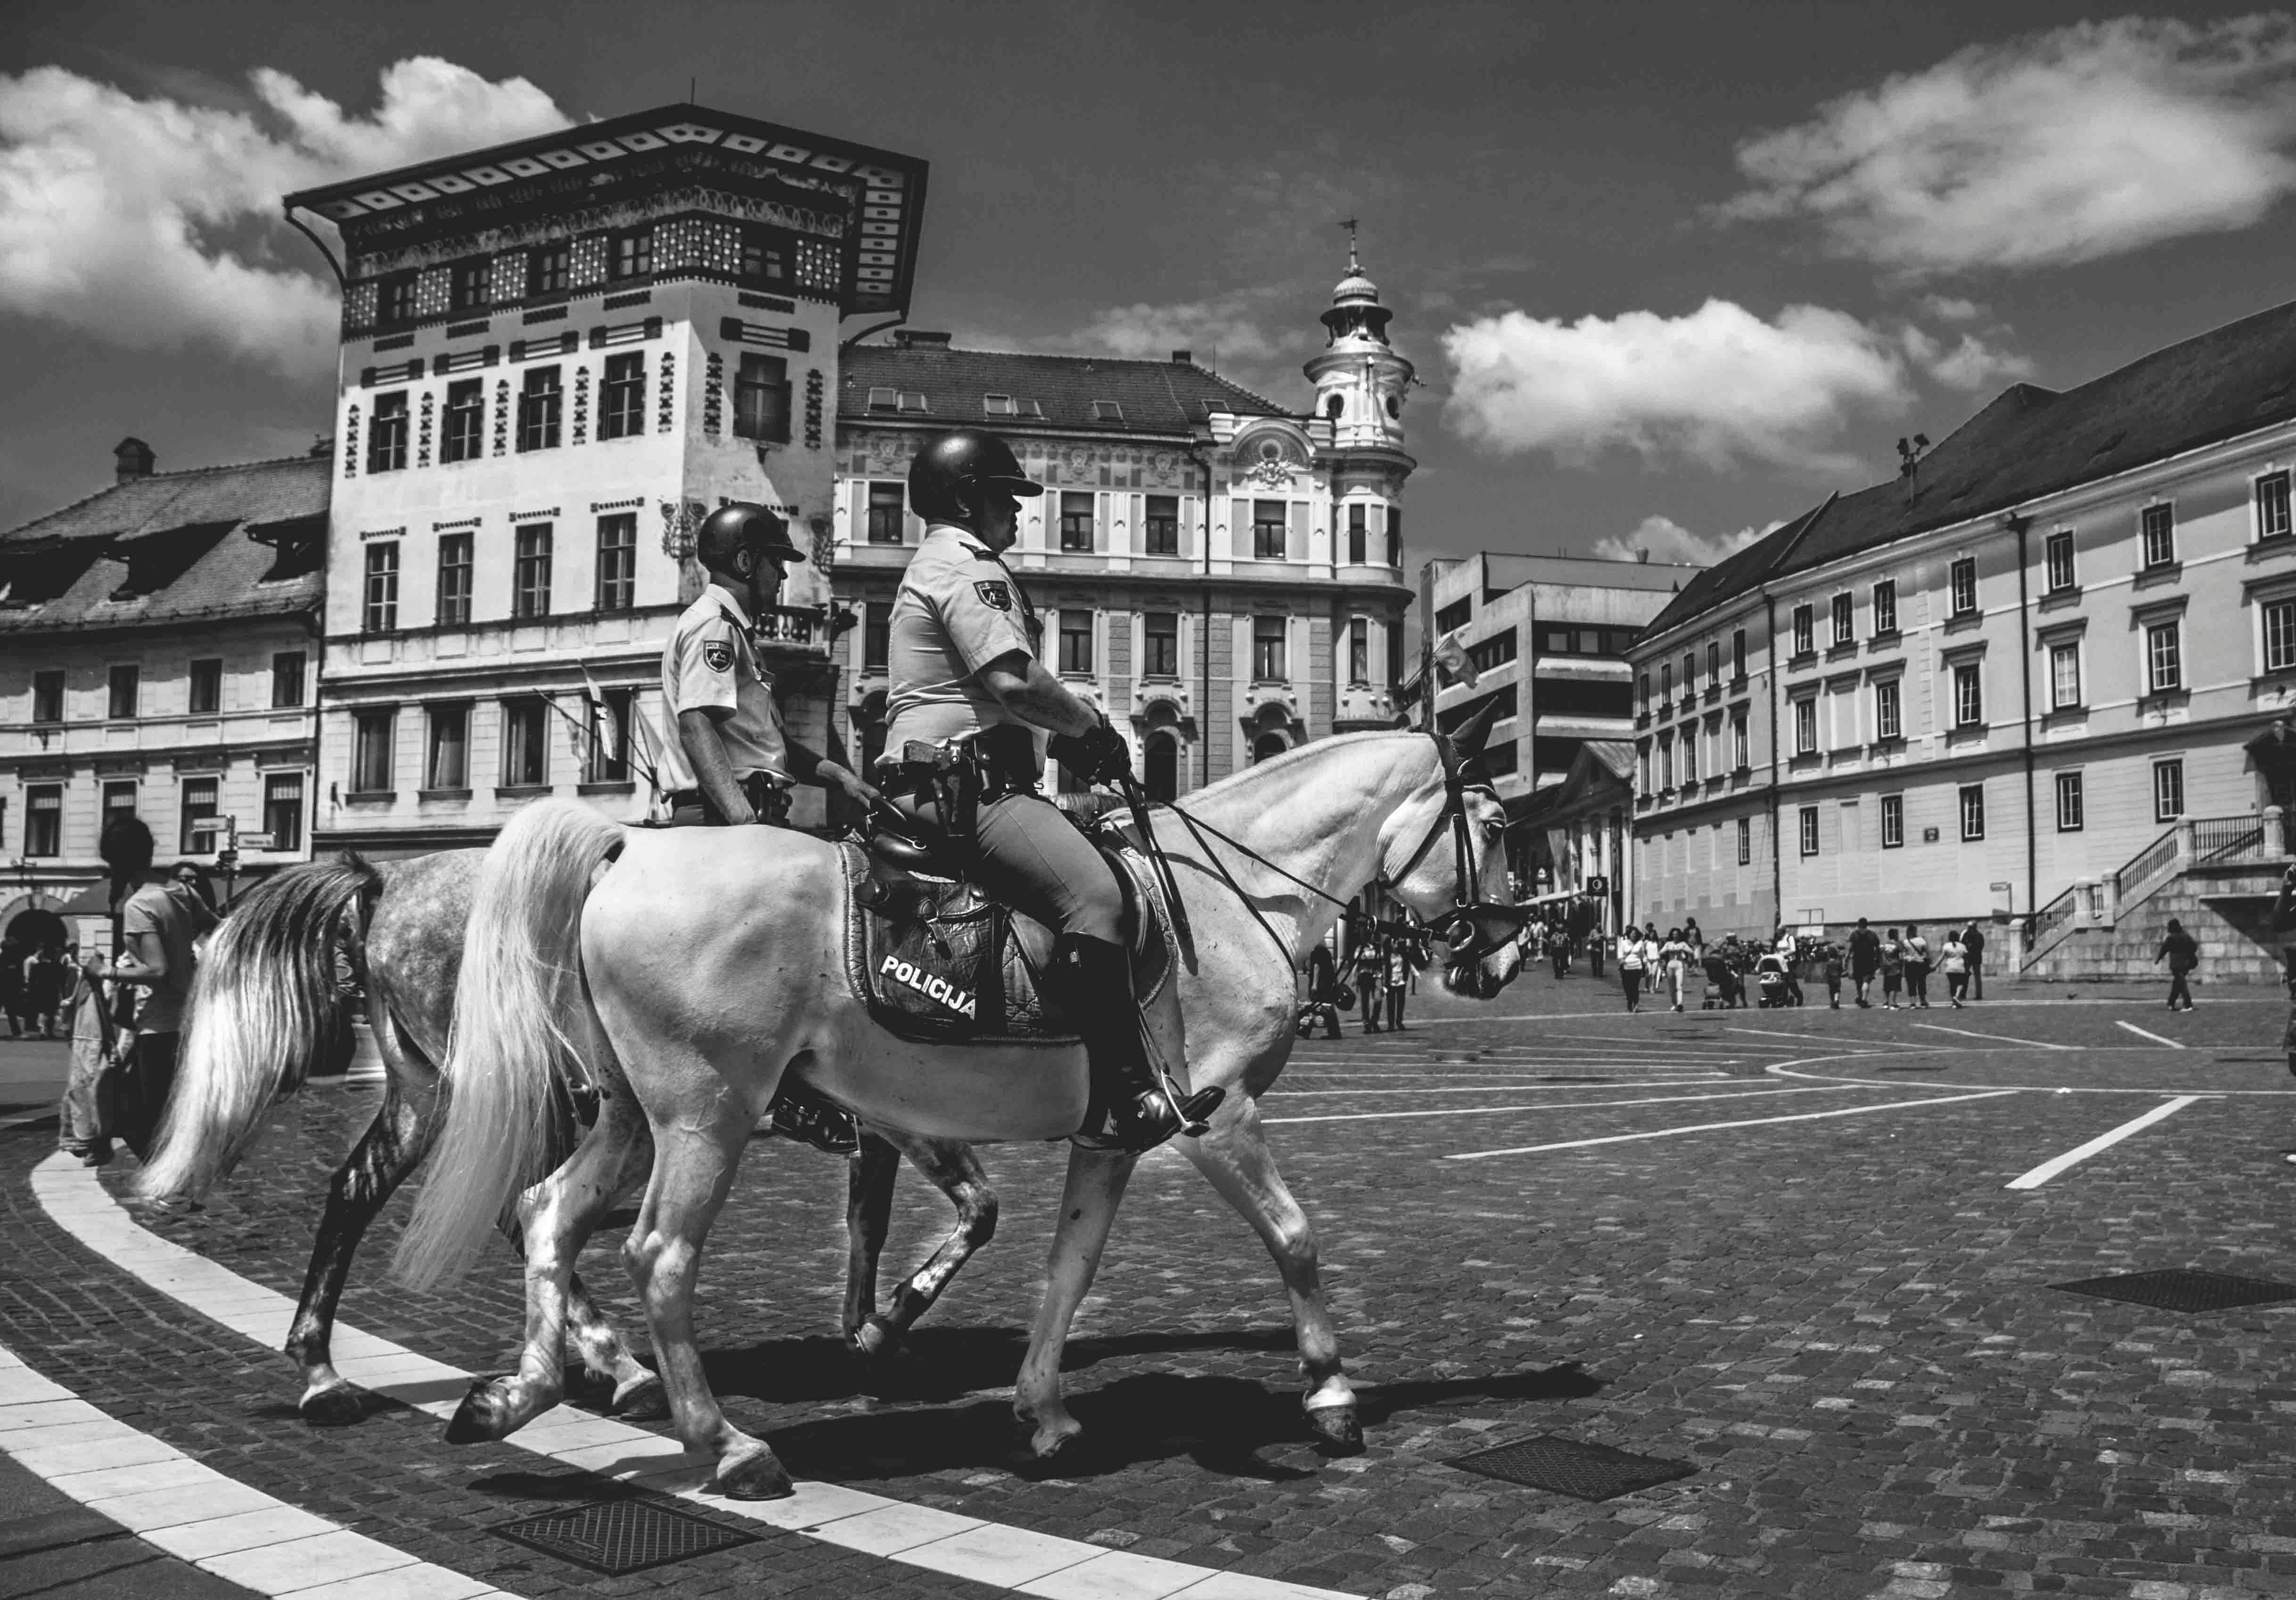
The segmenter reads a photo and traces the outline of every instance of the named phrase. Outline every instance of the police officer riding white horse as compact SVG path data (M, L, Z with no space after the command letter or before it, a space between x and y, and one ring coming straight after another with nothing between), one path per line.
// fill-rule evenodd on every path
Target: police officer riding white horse
M1067 771L1092 783L1129 778L1130 749L1103 715L1068 690L1038 657L1041 624L1025 591L1000 558L1018 536L1020 499L1043 494L1000 437L964 428L938 437L914 459L908 479L908 504L927 529L902 581L890 616L888 725L879 780L903 814L950 838L972 880L990 894L1054 930L1054 997L1080 1033L1091 1065L1094 1113L1077 1141L1092 1147L1141 1152L1205 1121L1224 1096L1216 1086L1177 1099L1145 1050L1121 924L1126 901L1111 865L1069 817L1040 794L1040 738Z

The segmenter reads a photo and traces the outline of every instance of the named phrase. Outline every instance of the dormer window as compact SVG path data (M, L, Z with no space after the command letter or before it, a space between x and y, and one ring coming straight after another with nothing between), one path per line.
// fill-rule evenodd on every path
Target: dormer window
M390 274L378 282L376 322L379 326L393 326L413 322L414 314L416 273L402 272Z
M882 411L891 412L897 409L897 391L891 387L873 387L869 389L867 405L871 412Z
M1044 420L1045 414L1041 403L1037 400L1022 398L1015 401L1016 409L1015 415Z
M1093 402L1093 417L1095 421L1104 421L1122 423L1125 420L1120 404L1111 400L1100 400Z
M906 413L927 413L930 409L926 395L920 391L898 391L897 411Z
M984 413L992 416L1013 416L1018 414L1018 409L1013 397L1010 395L996 394L985 394L983 399Z

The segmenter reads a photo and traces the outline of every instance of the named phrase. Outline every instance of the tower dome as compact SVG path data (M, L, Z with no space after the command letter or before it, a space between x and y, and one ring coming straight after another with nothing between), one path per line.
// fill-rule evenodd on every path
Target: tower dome
M1362 270L1351 230L1349 269L1334 288L1331 308L1319 318L1329 331L1329 344L1335 346L1348 339L1362 340L1385 347L1389 343L1385 330L1393 313L1381 304L1378 288Z

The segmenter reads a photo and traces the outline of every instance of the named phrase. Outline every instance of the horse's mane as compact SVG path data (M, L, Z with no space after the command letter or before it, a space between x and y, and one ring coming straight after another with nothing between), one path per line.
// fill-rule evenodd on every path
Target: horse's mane
M1375 730L1330 736L1295 746L1281 754L1242 768L1183 797L1189 800L1222 797L1231 789L1250 785L1285 770L1288 766L1316 756L1341 745L1405 739L1424 739L1428 736L1417 730Z

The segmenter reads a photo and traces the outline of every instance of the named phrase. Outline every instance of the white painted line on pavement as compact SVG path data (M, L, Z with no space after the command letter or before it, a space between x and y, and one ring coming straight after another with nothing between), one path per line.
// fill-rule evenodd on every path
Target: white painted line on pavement
M0 1118L0 1131L4 1131L53 1119L60 1114L55 1108L50 1107L34 1111L13 1114Z
M504 1442L541 1457L845 1548L1053 1600L1355 1600L1345 1594L1126 1552L974 1519L828 1483L800 1482L791 1498L746 1502L704 1493L714 1463L660 1434L561 1405ZM34 1194L53 1221L108 1261L257 1343L269 1343L291 1314L293 1302L144 1229L98 1182L94 1171L59 1155L42 1162L31 1173ZM339 1371L356 1383L355 1367L388 1362L408 1376L364 1385L443 1420L455 1412L472 1375L338 1322L334 1340ZM313 1563L353 1558L355 1551L329 1540L353 1539L407 1564L414 1558L340 1530L265 1546L233 1571L221 1555L198 1563L252 1588L250 1574L281 1584L266 1594L295 1593L295 1600L330 1600L332 1575L275 1553L308 1551ZM0 1348L0 1404L73 1399ZM495 1600L497 1594L476 1580L439 1568L439 1584L403 1590L428 1600ZM161 1464L179 1453L153 1439L135 1461L100 1462L88 1468ZM557 1449L532 1444L562 1430ZM359 1600L347 1583L338 1600ZM70 1479L50 1479L69 1492ZM201 1270L169 1272L190 1263ZM11 1384L31 1386L19 1397Z
M1820 1035L1734 1026L1730 1026L1726 1031L1733 1033L1793 1040L1816 1041L1831 1043L1855 1045L1866 1042L1839 1035ZM1898 1041L1891 1041L1890 1048L1893 1050L1898 1049L1934 1051L1942 1048L1915 1041L1903 1041L1901 1048ZM1878 1053L1870 1049L1859 1053Z
M2116 1021L2117 1026L2132 1033L2171 1049L2183 1049L2188 1048L2179 1042L2150 1032L2126 1021Z
M1455 1086L1427 1088L1367 1089L1364 1088L1309 1090L1293 1089L1280 1084L1269 1094L1292 1097L1439 1094L1482 1094L1522 1092L1520 1085L1500 1086ZM1594 1083L1550 1083L1538 1092L1607 1091L1620 1088L1626 1080ZM1696 1073L1661 1081L1648 1080L1636 1087L1664 1088L1681 1083L1728 1081L1728 1073Z
M2085 1047L1964 1030L1930 1024L1912 1024L1913 1026L1966 1038L2015 1043L2030 1048L2060 1050L2080 1050Z
M1447 1155L1445 1159L1464 1161L1578 1148L1718 1131L1836 1117L1998 1098L2027 1091L2016 1090L1996 1090L1824 1111L1680 1127L1534 1146Z
M2204 1097L2189 1095L2172 1098L2134 1119L2024 1173L2005 1186L2011 1189L2035 1189L2068 1169L2096 1155Z
M1451 1108L1406 1112L1380 1112L1263 1118L1265 1124L1319 1122L1357 1120L1387 1120L1406 1118L1489 1114L1541 1111L1574 1111L1604 1107L1667 1104L1826 1091L1851 1088L1886 1086L1845 1083L1817 1088L1783 1090L1749 1090L1685 1096L1644 1097L1610 1101Z
M515 1600L481 1580L430 1563L234 1481L75 1397L0 1348L0 1450L70 1498L161 1550L258 1594L324 1600L340 1587L386 1572L403 1593L446 1600Z

